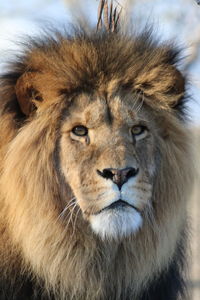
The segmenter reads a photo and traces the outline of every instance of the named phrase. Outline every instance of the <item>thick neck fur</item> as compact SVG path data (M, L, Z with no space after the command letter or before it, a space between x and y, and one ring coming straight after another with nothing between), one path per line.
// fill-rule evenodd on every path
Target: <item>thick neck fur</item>
M109 243L106 246L101 243L93 245L85 240L85 245L80 243L80 240L76 239L69 245L66 255L68 259L64 258L63 265L58 261L61 271L65 273L66 281L54 286L50 285L49 282L44 283L44 276L37 276L25 262L21 261L21 265L16 265L16 260L20 261L20 256L16 257L16 248L13 262L13 266L9 265L8 273L5 275L5 279L1 279L0 286L1 290L0 295L2 300L14 299L18 300L27 299L41 300L68 299L107 299L116 300L114 299L125 300L133 299L142 300L162 300L175 299L179 296L184 300L185 290L184 279L182 274L185 260L183 243L185 245L184 234L175 252L171 261L163 268L162 273L157 272L149 282L145 282L143 288L138 287L139 274L135 274L134 269L138 267L136 263L137 259L130 251L130 243L121 243L117 244ZM54 261L49 267L49 271L45 266L46 272L56 272L53 268L53 263L55 263L56 257L54 257ZM12 279L10 282L10 273L12 273ZM68 282L68 288L63 286ZM12 256L8 257L10 263ZM46 274L48 282L48 274Z

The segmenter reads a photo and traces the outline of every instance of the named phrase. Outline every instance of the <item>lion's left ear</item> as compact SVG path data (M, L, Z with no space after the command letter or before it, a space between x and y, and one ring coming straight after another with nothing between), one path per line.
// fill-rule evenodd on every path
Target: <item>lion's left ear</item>
M148 70L144 70L137 78L135 83L135 87L143 92L150 99L162 107L168 107L175 108L183 98L185 91L185 79L179 70L177 70L175 66L162 64L164 65L159 65L153 68Z
M28 117L33 111L37 109L41 106L46 104L56 98L57 94L57 86L52 75L45 73L45 74L38 72L27 72L22 74L17 81L15 88L18 103L23 114L24 114Z
M43 98L39 91L36 89L37 81L36 83L37 75L35 72L27 72L20 76L16 83L15 90L18 102L19 105L22 112L23 113L27 116L28 116L35 110L37 106L37 102L39 102L43 101Z

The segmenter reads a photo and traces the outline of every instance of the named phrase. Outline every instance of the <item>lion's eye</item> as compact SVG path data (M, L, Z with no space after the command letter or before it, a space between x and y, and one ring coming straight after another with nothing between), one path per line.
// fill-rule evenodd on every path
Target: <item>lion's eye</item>
M76 126L72 129L72 133L78 136L86 136L88 134L88 130L85 126L81 125L77 126Z
M141 125L136 125L138 126L133 126L131 130L131 131L134 136L138 136L142 134L147 130L145 126Z

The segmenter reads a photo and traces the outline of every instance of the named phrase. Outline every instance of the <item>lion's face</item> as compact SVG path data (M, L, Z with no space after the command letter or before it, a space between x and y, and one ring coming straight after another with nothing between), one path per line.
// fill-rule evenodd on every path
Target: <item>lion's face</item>
M91 225L94 232L104 238L117 238L135 233L142 226L143 220L143 212L151 206L152 184L155 171L155 149L153 121L149 119L148 111L144 109L140 110L136 99L132 96L127 96L122 98L118 96L113 97L107 101L101 97L82 94L74 101L69 110L66 118L62 125L61 148L61 167L67 182L72 189L84 217Z

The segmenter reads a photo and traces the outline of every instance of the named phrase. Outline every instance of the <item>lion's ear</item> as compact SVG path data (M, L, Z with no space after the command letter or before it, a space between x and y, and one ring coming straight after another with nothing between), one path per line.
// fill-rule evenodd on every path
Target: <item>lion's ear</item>
M38 90L37 77L37 73L33 72L27 72L20 76L16 83L15 90L18 102L22 112L27 116L28 116L38 107L39 103L43 101L43 96L39 89Z
M136 87L141 90L142 90L145 95L156 101L163 107L169 107L174 108L182 101L185 91L185 79L181 72L172 65L162 64L164 65L159 65L145 72L145 69L138 77L136 83Z

